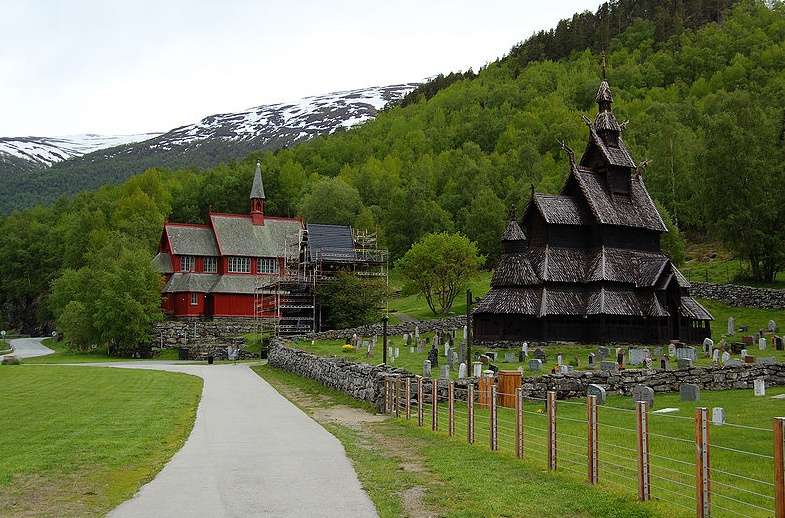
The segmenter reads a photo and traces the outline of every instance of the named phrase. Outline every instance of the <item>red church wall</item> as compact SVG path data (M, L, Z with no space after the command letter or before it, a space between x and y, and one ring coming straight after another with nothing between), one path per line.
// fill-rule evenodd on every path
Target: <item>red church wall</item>
M254 316L254 297L250 294L227 294L217 293L213 295L213 316L219 317L224 316Z
M176 293L171 295L173 302L172 304L175 316L201 316L204 312L204 293L196 293L197 299L197 304L191 304L191 293Z

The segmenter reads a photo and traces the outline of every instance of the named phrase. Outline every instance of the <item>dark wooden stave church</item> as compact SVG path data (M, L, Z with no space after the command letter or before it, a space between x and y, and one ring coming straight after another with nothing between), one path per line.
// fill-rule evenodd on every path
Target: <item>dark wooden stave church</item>
M513 213L502 237L502 256L491 280L491 290L473 311L473 333L478 342L527 340L550 341L660 343L676 339L688 342L699 342L710 335L711 314L691 296L689 282L661 251L660 238L667 229L621 136L624 126L617 122L612 110L612 95L607 81L603 80L596 95L599 111L594 121L585 119L589 130L589 142L578 164L570 150L571 171L559 196L533 193L519 225Z

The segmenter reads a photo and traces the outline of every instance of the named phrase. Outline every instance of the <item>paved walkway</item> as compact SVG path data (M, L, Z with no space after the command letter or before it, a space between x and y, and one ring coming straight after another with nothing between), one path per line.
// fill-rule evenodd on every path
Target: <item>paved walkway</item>
M273 516L278 517L377 517L374 506L362 488L340 442L313 420L279 394L246 365L185 365L137 362L110 364L114 367L156 369L193 374L204 378L204 388L193 430L183 447L151 482L142 487L137 495L111 512L109 517L162 517L166 516L223 517Z
M12 354L21 358L25 358L43 356L54 353L55 351L41 344L45 337L41 337L39 338L22 338L9 340L14 350Z

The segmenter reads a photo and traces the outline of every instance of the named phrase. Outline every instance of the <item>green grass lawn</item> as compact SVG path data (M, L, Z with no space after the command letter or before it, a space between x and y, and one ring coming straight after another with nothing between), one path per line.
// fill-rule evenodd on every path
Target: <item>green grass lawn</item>
M0 459L0 516L99 516L132 496L141 485L150 480L182 445L192 427L202 388L202 380L197 377L176 373L91 367L49 366L23 366L0 366L0 383L3 389L3 403L0 409L0 444L4 445Z
M360 480L383 518L407 515L461 517L531 516L542 517L627 517L674 516L673 507L657 502L639 504L630 492L609 487L593 488L565 470L549 474L532 453L531 459L519 460L505 450L491 454L478 435L478 443L471 447L458 437L450 439L443 433L432 433L429 428L418 428L415 421L393 420L364 422L360 418L356 423L341 425L322 417L330 406L339 405L367 409L367 405L310 380L267 366L259 366L254 369L284 395L302 406L341 441L354 465ZM413 490L423 490L422 501L427 508L418 515L411 511L406 496Z
M691 245L688 249L688 259L678 269L692 282L708 282L721 284L730 283L763 287L780 288L785 288L785 272L780 272L772 283L761 283L749 279L749 265L743 261L733 258L726 252L717 248L717 244L711 244L705 245ZM709 250L717 254L712 259L706 255Z
M399 297L393 297L390 301L389 305L392 317L398 311L418 320L426 320L436 318L442 318L446 315L436 315L428 308L427 303L424 297L420 295L410 295ZM491 272L487 271L479 272L477 277L469 282L468 286L472 291L474 297L484 296L489 291L490 287ZM466 297L465 292L461 292L456 298L450 313L445 316L456 315L461 315L465 314L466 308ZM392 276L390 282L392 287L396 287L401 282L396 277Z
M24 359L24 363L37 364L91 363L100 362L125 361L130 361L127 359L107 356L106 352L102 350L97 350L89 352L81 352L69 350L66 340L59 341L52 338L47 338L41 343L56 352L49 355ZM179 357L176 349L166 349L153 359L162 360L175 360Z

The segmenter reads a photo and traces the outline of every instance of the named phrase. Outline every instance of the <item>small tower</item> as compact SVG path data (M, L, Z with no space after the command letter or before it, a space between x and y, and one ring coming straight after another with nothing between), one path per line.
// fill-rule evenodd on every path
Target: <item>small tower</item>
M264 207L265 197L261 173L261 166L260 162L257 162L254 178L250 194L250 202L251 208L250 212L252 219L253 225L264 225Z

